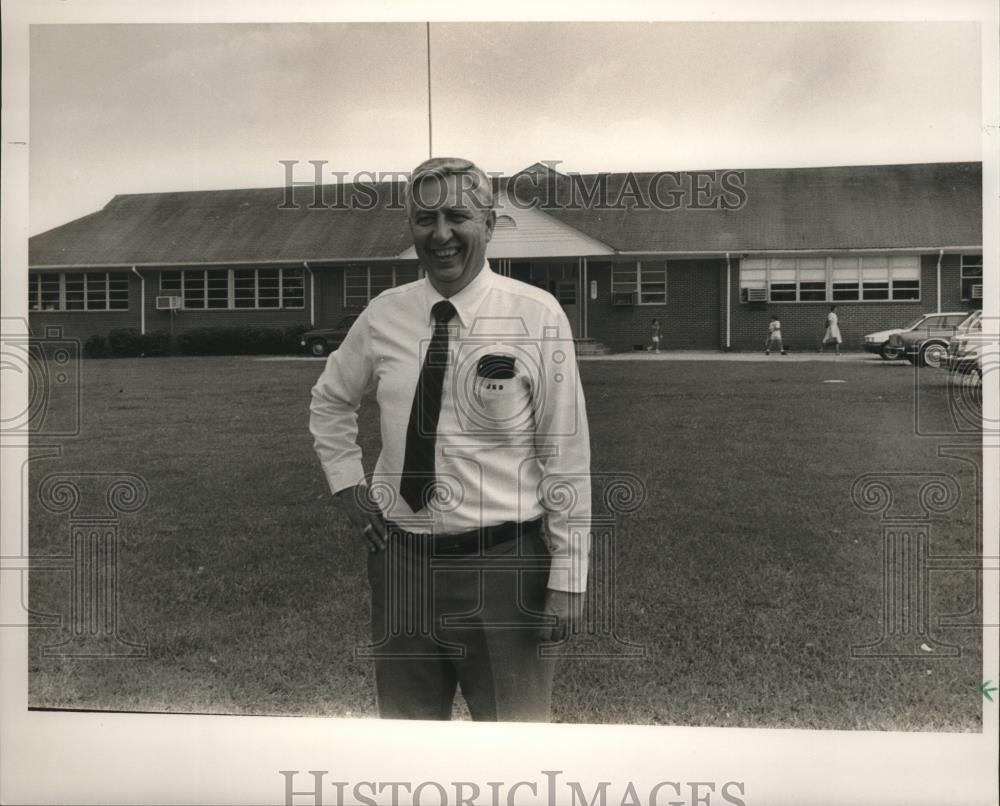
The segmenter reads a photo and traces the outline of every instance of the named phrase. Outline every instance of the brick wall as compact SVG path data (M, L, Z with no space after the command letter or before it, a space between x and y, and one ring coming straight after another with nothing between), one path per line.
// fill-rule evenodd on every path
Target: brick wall
M667 301L665 305L613 306L611 295L611 270L605 266L589 266L588 281L597 281L597 300L589 300L589 289L585 289L588 307L588 335L617 351L631 351L635 345L649 345L652 320L659 318L661 326L661 349L718 349L719 308L717 303L720 288L718 259L699 260L668 260L667 265Z

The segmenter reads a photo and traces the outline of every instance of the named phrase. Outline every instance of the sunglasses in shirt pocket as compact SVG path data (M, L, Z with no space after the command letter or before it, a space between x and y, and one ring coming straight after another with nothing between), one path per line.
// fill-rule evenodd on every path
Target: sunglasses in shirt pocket
M518 430L523 413L528 403L528 396L523 379L518 376L516 359L513 355L501 354L486 354L478 359L475 384L476 407L488 428L501 430Z

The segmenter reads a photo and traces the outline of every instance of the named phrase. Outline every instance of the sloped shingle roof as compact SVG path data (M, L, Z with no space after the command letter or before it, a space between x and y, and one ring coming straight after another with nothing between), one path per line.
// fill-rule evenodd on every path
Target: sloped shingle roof
M743 172L746 203L741 209L636 209L604 210L549 207L548 213L621 251L724 251L965 246L981 244L981 163L937 163L929 164L750 170ZM573 197L569 187L574 180L593 186L595 175L580 178L556 177L545 190L567 200ZM608 198L614 200L621 192L627 175L608 175ZM635 186L643 191L643 200L649 201L647 190L655 174L636 174ZM664 183L659 192L662 199L673 185Z
M543 181L512 184L521 199L540 201L542 210L621 252L712 252L766 250L972 246L981 244L981 163L937 163L929 164L750 170L743 172L747 203L740 209L615 209L565 206L575 181L592 185L597 175L577 177L555 174ZM282 209L286 188L154 193L116 196L101 210L30 238L30 266L87 266L352 259L396 256L411 245L404 212L399 206L400 185L385 183L373 189L341 188L341 196L370 206L373 196L380 201L368 210L342 203L335 209L311 209L312 189L298 186L295 192L296 209ZM617 199L628 175L608 174L608 200ZM633 175L646 201L652 173ZM327 203L333 203L333 187L325 188Z

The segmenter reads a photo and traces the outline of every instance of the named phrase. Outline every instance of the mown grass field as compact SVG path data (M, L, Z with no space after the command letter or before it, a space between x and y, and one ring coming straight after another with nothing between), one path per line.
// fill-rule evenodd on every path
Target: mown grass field
M558 721L799 728L977 731L981 728L981 643L977 629L938 626L938 616L974 609L975 575L964 571L930 573L930 608L934 637L961 648L958 657L855 658L850 648L881 636L881 522L851 501L851 485L862 473L949 473L964 492L957 507L932 519L931 553L972 554L975 550L977 477L972 464L937 455L939 446L973 439L916 435L915 404L927 429L953 432L946 375L874 360L831 363L584 362L581 367L588 404L595 475L632 472L649 490L645 507L616 521L614 620L620 637L645 647L642 657L564 659L557 669L554 714ZM37 707L254 714L375 715L373 669L353 651L368 639L365 552L328 493L307 430L309 391L323 365L310 361L266 361L237 357L84 361L82 434L64 442L62 458L39 458L31 464L31 549L33 558L68 552L67 519L39 506L34 489L50 473L139 473L151 490L147 506L121 520L120 609L122 634L149 646L148 658L82 659L42 657L41 647L66 637L58 627L30 631L30 705ZM67 612L69 574L32 571L30 603L39 612ZM377 452L377 411L369 401L360 418L369 469Z

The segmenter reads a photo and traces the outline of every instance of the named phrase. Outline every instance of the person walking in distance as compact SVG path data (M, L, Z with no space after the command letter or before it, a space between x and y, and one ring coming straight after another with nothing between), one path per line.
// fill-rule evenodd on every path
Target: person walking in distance
M776 315L770 317L769 329L765 344L765 354L769 356L772 347L779 350L781 355L786 355L787 353L783 345L781 330L781 324Z
M647 350L659 353L660 342L661 338L661 326L658 318L652 321L651 330L651 342Z
M842 342L841 334L838 323L838 317L836 311L836 305L831 305L826 321L826 327L822 341L819 350L820 353L824 352L825 346L829 343L834 343L836 355L840 355L840 346Z

